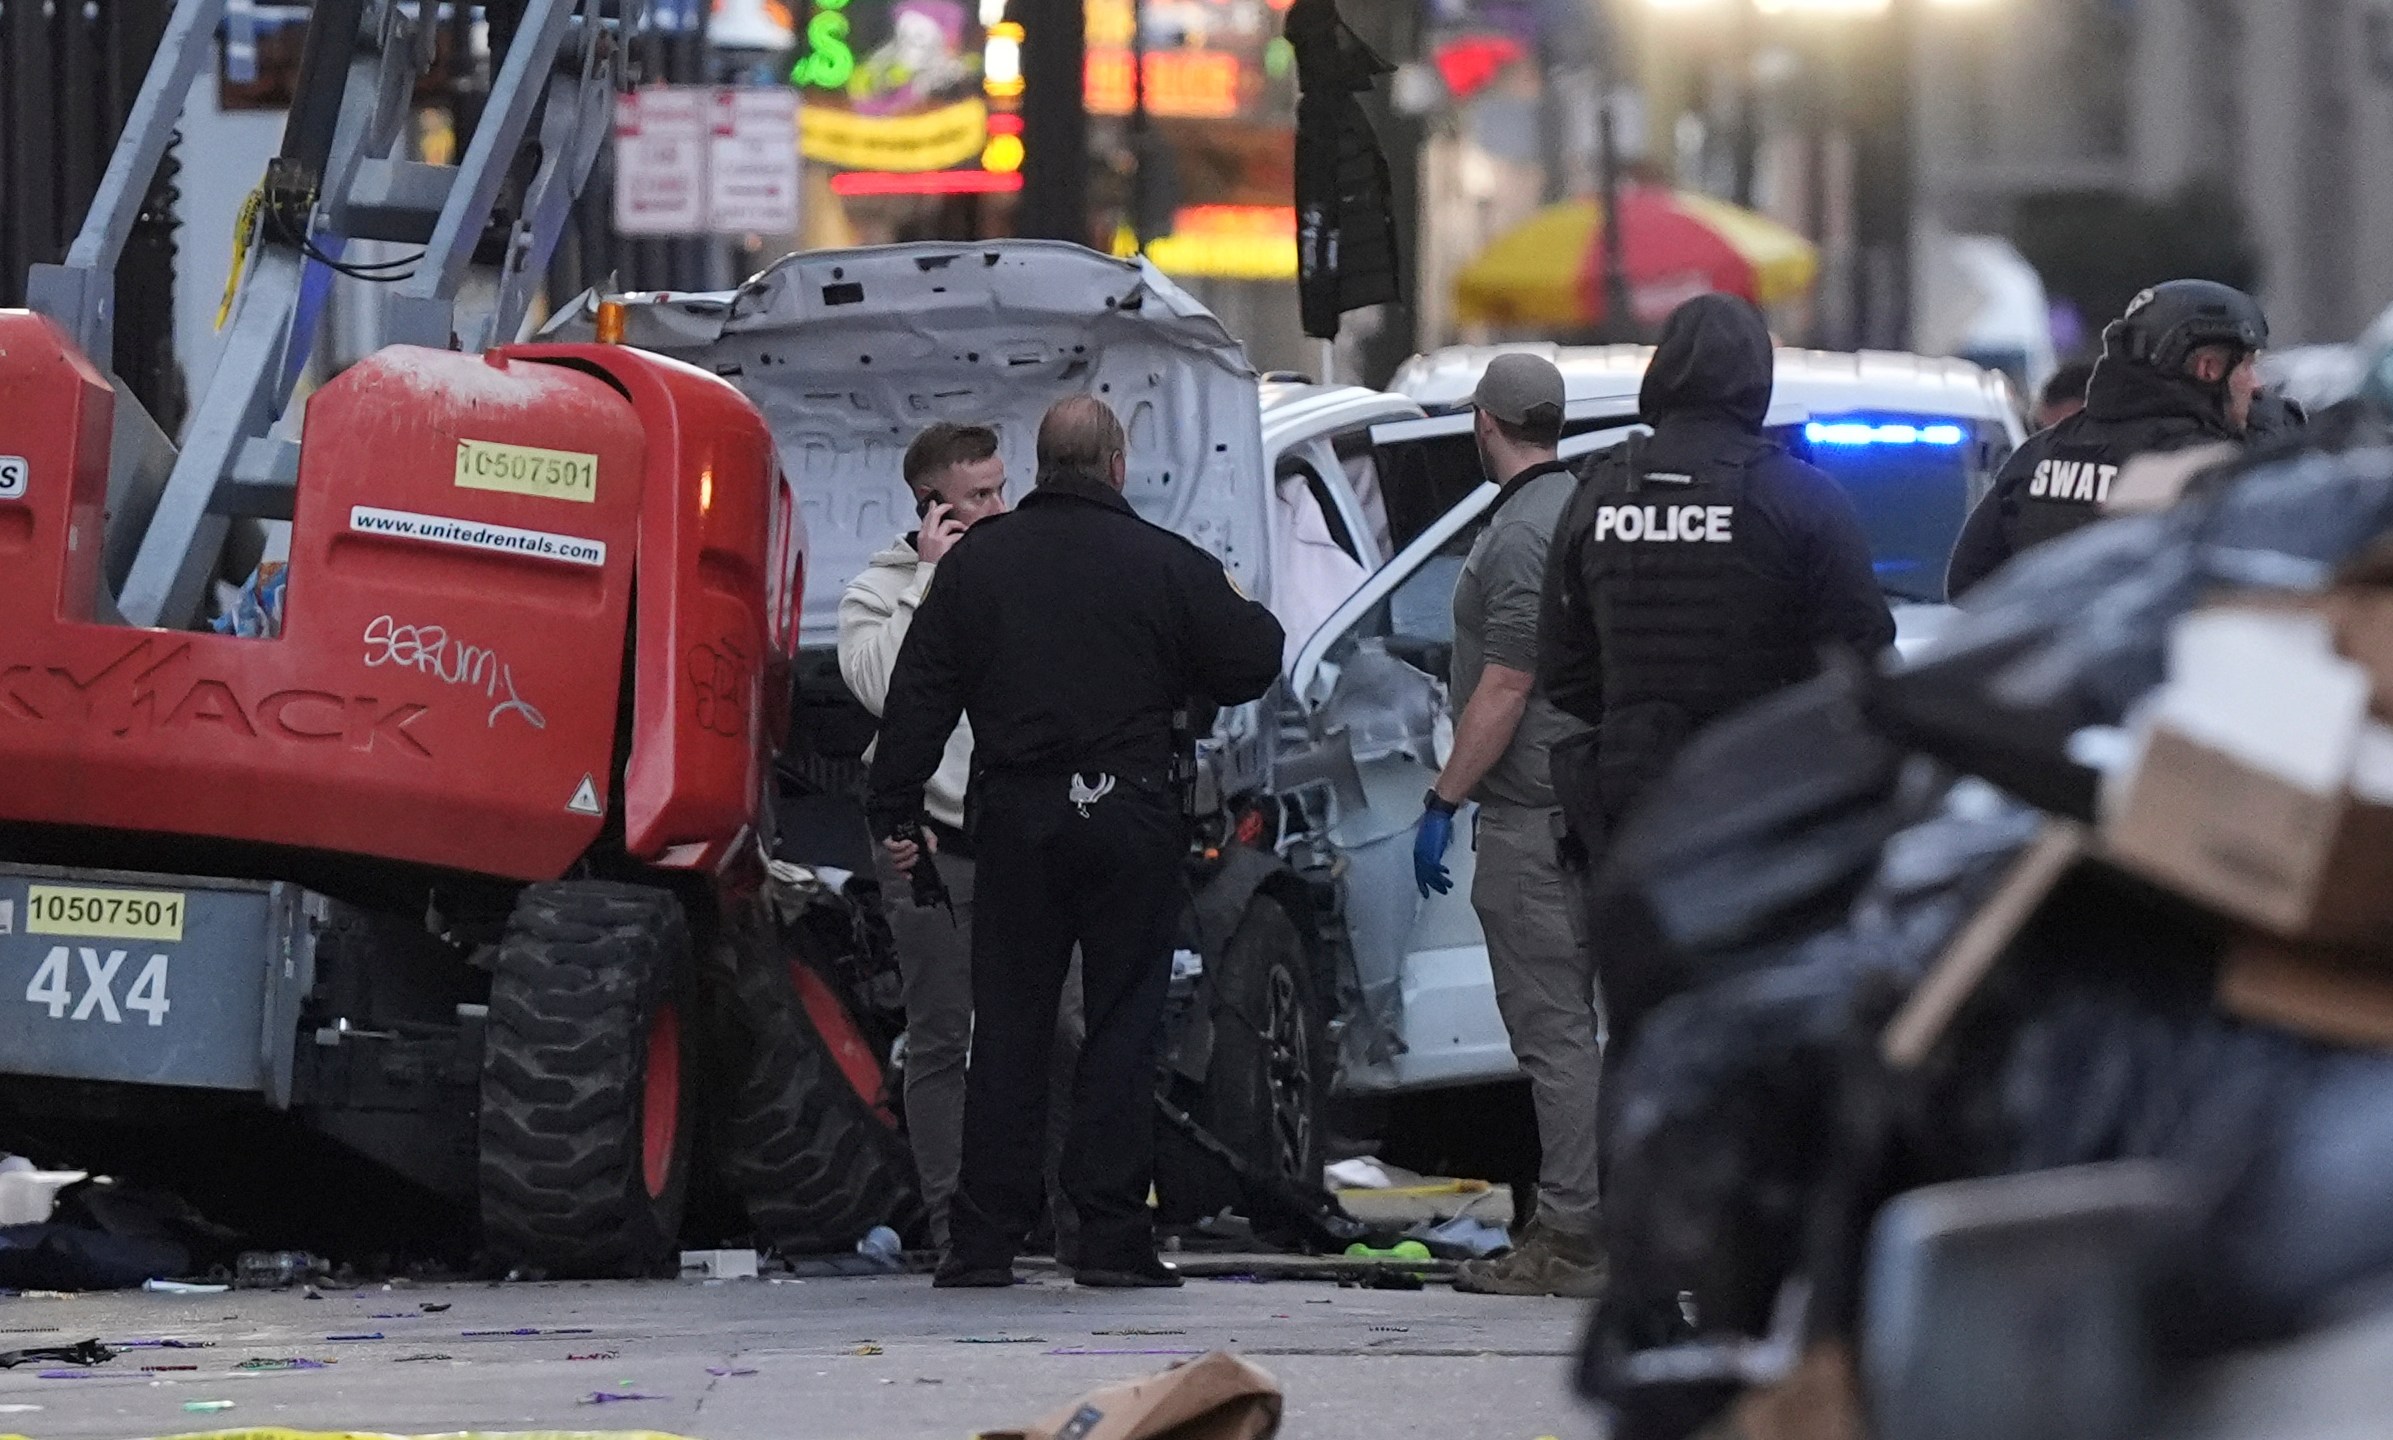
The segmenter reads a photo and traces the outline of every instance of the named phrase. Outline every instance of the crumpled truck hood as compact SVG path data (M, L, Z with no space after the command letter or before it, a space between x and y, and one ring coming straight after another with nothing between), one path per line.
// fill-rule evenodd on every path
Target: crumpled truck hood
M878 550L917 524L899 464L908 441L935 420L994 425L1015 499L1033 483L1035 426L1048 405L1067 394L1096 393L1120 412L1130 436L1128 497L1141 514L1217 555L1249 594L1269 598L1268 505L1257 378L1241 346L1199 302L1145 262L1116 260L1064 242L1006 241L898 245L789 255L732 292L630 298L624 340L728 378L762 410L796 490L809 545L801 634L808 647L835 643L838 596ZM545 326L543 338L590 339L596 297L584 294Z

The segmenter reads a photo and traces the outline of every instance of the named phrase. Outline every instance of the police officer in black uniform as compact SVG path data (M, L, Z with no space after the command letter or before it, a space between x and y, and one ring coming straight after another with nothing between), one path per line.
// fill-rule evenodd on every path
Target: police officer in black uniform
M1763 435L1775 372L1772 342L1760 312L1740 298L1712 294L1686 302L1667 321L1640 393L1640 416L1654 432L1616 447L1594 463L1557 530L1549 553L1537 676L1552 701L1595 728L1586 736L1557 745L1552 768L1572 836L1591 855L1698 728L1736 708L1819 673L1823 648L1838 645L1868 659L1894 643L1895 631L1855 508L1834 481Z
M1271 613L1238 592L1216 557L1138 517L1124 498L1127 444L1118 418L1100 401L1083 395L1057 403L1038 432L1038 484L1012 514L983 520L950 550L912 624L893 675L871 781L871 819L901 872L936 862L915 846L924 790L961 715L969 715L976 744L966 823L978 862L971 963L975 1030L966 1084L962 1169L939 1286L1001 1286L1043 1208L1042 1141L1055 1013L1074 946L1081 948L1086 1025L1061 1182L1081 1221L1074 1276L1083 1286L1177 1286L1180 1278L1156 1257L1147 1202L1153 1170L1154 1083L1188 839L1176 787L1173 716L1193 699L1221 706L1259 698L1278 677L1284 635Z
M1962 530L1948 569L1948 592L1956 600L2018 553L2095 521L2120 470L2135 456L2248 438L2258 386L2257 359L2269 339L2266 318L2256 301L2236 289L2210 281L2178 280L2144 291L2104 333L2104 348L2089 384L2083 411L2034 436L2013 455Z

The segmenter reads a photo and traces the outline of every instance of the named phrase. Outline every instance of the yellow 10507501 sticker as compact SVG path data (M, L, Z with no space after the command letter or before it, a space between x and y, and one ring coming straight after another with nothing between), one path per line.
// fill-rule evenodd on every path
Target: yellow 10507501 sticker
M28 887L24 930L27 934L90 938L123 938L175 943L183 939L187 897L178 892L103 889L33 884Z
M457 443L454 483L457 487L503 492L590 504L596 500L596 455L461 438Z

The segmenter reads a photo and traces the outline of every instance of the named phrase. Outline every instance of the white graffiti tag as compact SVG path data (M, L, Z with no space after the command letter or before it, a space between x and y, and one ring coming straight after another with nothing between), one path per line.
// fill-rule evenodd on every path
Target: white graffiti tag
M386 665L412 669L448 684L478 691L495 703L486 720L493 729L502 715L514 713L535 729L546 729L545 716L517 692L511 668L495 651L452 639L444 627L400 625L386 614L368 623L364 633L365 663L370 669Z

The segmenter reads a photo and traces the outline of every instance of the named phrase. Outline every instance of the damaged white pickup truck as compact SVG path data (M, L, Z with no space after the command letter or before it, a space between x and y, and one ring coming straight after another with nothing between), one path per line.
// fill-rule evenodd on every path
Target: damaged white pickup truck
M1017 493L1030 479L1037 418L1054 399L1093 392L1114 404L1131 443L1127 495L1142 514L1215 553L1247 592L1274 609L1290 633L1284 681L1266 699L1219 715L1198 746L1187 926L1176 963L1166 1086L1193 1115L1255 1168L1318 1185L1332 1094L1404 1093L1508 1079L1517 1072L1497 1013L1485 947L1469 902L1471 857L1466 846L1451 895L1419 899L1411 878L1409 833L1450 738L1445 681L1454 575L1494 495L1455 410L1486 352L1449 352L1408 367L1415 394L1261 380L1212 314L1153 268L1074 247L1027 241L921 244L787 257L733 293L633 298L626 312L626 341L727 377L759 406L771 425L808 529L802 667L780 855L852 889L871 884L861 810L851 800L871 717L845 695L832 659L837 598L871 554L912 525L913 508L898 473L906 443L938 419L994 425ZM1901 598L1940 602L1941 549L2019 431L2000 384L1959 362L1923 362L1909 404L1902 385L1813 390L1850 401L1832 413L1810 394L1781 400L1771 419L1814 453L1843 443L1887 439L1930 423L1963 488L1939 495L1923 521L1904 484L1860 443L1844 443L1872 533L1905 553L1880 557ZM1584 454L1629 434L1641 351L1604 352L1601 364L1564 359L1573 378L1569 446ZM1211 1214L1222 1198L1201 1167L1174 1165L1168 1147L1159 1184L1168 1211ZM588 297L551 325L552 333L587 331Z

